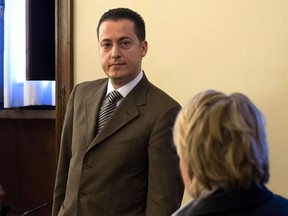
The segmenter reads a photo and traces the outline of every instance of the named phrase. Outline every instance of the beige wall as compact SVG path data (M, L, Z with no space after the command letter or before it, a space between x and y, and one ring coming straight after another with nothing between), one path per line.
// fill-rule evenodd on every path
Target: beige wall
M144 58L143 67L148 78L155 84L167 92L183 105L193 96L200 91L211 88L227 93L240 92L247 94L266 115L268 136L270 147L271 171L271 179L268 187L275 192L288 197L288 51L288 0L194 0L168 1L156 0L104 0L74 0L75 12L74 34L75 58L75 84L83 81L104 77L99 61L96 33L96 27L99 19L103 12L115 7L128 7L137 11L145 18L149 48L148 55Z

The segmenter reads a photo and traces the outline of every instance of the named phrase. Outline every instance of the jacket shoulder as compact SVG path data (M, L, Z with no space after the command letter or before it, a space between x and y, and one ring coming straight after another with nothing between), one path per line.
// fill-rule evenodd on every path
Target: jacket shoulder
M107 83L108 79L109 78L103 78L101 79L95 80L82 82L76 85L74 88L77 88L77 90L84 89L91 89L91 87L95 87L103 85Z
M91 81L86 81L78 84L73 88L73 92L76 94L84 95L88 95L93 92L98 90L99 88L106 87L108 79L106 78L102 78L104 79L100 79Z
M288 216L288 199L285 198L279 195L273 194L272 198L268 204L267 205L267 209L269 210L265 210L265 212L270 211L274 214L280 216Z
M167 93L153 84L151 83L149 83L148 92L148 96L153 100L158 100L159 102L163 102L165 105L166 107L169 103L171 105L175 105L180 107L180 104L173 98Z

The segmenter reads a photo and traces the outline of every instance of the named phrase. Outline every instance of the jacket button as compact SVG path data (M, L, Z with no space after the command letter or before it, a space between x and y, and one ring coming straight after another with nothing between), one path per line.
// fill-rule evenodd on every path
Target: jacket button
M80 191L79 194L81 196L87 196L88 194L82 191Z
M86 164L83 166L84 170L87 170L93 167L89 164Z

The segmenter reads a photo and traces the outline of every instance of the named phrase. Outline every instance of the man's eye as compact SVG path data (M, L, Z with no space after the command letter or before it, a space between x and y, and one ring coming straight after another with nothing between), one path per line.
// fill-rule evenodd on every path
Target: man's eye
M120 46L123 48L129 48L131 45L130 41L122 41L121 43L120 41Z
M100 46L102 46L102 48L107 49L109 49L111 45L110 43L104 43Z

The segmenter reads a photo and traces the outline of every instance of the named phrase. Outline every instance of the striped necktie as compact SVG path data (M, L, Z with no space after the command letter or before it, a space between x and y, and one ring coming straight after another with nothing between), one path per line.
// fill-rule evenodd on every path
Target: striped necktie
M97 132L98 134L108 120L116 108L117 101L121 99L122 97L122 95L117 91L113 91L108 94L108 103L101 107L97 124L98 125L97 130Z

